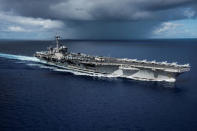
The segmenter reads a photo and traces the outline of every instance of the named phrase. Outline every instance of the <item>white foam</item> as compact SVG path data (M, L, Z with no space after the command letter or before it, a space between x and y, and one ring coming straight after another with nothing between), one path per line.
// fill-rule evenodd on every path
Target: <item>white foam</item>
M35 57L24 56L20 55L16 55L8 54L0 53L0 57L10 59L20 60L23 61L27 61L40 62L40 60Z
M27 63L28 66L36 66L40 68L49 69L60 72L69 72L76 75L83 75L90 76L105 77L103 76L107 77L107 75L105 75L94 73L90 74L88 73L84 73L80 72L67 69L63 68L65 69L60 69L57 67L64 68L60 66L55 67L53 67L57 65L52 64L48 64L48 65L52 65L52 66L48 66L41 64L37 64L40 63L47 63L45 62L40 60L35 57L25 56L20 55L16 55L10 54L0 53L0 57L10 59L19 60L21 60L16 62L19 63L24 63L19 61L26 61L35 62L39 62L37 63Z

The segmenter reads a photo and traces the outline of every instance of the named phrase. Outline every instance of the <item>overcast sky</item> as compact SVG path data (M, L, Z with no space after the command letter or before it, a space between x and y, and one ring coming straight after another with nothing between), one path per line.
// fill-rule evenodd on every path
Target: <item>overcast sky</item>
M0 0L0 39L52 39L56 33L60 34L63 38L70 39L132 39L155 38L197 38L197 0Z

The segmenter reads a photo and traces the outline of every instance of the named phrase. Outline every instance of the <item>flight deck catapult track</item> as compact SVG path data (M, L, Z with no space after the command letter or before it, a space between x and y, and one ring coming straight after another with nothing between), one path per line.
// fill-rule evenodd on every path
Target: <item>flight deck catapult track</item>
M92 75L101 76L107 76L120 77L132 79L136 80L151 81L159 81L174 82L176 81L176 77L185 72L189 71L190 69L190 64L180 65L174 62L172 63L163 62L149 61L144 60L130 59L113 58L109 57L92 56L80 53L74 53L68 52L68 51L67 47L59 45L59 41L60 37L56 35L56 47L54 48L50 47L47 51L35 52L35 56L40 59L51 65L57 66L68 70L75 71Z

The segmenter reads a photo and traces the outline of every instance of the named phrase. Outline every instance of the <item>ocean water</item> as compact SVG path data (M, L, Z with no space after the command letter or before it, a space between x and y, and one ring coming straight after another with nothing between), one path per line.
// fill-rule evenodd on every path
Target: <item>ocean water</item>
M36 58L32 57L35 51L45 50L47 46L55 44L51 41L26 41L0 40L0 131L13 130L45 130L92 131L96 130L101 131L105 130L114 131L186 131L196 131L197 129L197 46L197 39L175 39L173 40L144 40L122 41L63 41L70 51L75 52L79 52L99 56L108 56L113 57L154 60L159 61L177 62L181 64L191 63L191 71L181 75L175 84L154 82L143 82L126 79L114 78L94 77L81 75L76 73L70 72L40 63Z

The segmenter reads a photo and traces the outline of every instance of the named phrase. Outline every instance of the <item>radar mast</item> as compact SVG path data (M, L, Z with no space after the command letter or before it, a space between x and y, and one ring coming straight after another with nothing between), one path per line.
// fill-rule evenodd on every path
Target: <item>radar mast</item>
M59 42L60 36L56 35L56 48L59 49Z

